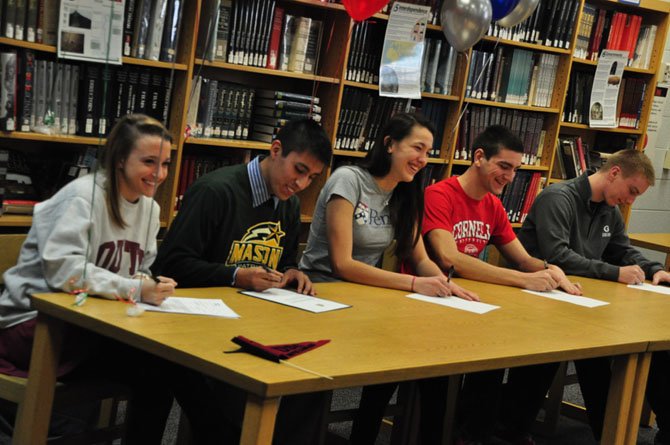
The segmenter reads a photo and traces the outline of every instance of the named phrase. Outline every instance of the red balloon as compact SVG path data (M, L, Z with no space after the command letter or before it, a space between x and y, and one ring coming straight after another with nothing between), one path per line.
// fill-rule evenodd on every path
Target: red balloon
M350 16L356 21L361 21L365 20L381 10L385 6L389 3L389 0L342 0L343 5Z

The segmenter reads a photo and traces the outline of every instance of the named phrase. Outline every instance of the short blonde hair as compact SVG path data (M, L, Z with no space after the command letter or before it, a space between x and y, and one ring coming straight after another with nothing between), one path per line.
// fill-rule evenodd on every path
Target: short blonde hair
M600 172L608 172L612 167L617 166L620 168L624 177L629 177L638 174L642 174L646 179L650 186L653 186L655 182L655 170L650 160L642 151L638 151L634 149L627 149L618 151L607 158L605 164L601 167Z

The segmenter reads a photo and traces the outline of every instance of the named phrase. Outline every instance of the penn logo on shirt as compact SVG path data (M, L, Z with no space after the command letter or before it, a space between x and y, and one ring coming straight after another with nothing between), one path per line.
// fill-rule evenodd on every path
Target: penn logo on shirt
M366 204L359 201L354 210L354 222L359 225L382 226L390 225L390 216L387 214L381 214L376 210L371 208Z
M283 248L281 245L281 239L285 236L285 232L281 231L281 222L261 222L249 228L241 239L232 243L225 265L227 266L246 267L255 267L261 265L265 265L276 270L283 252Z
M610 229L608 225L605 225L603 228L602 238L603 237L611 237Z

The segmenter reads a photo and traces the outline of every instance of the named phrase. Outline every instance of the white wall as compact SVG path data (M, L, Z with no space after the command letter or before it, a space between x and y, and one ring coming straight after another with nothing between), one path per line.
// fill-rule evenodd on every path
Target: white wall
M670 155L670 85L660 83L659 87L667 88L667 96L663 99L657 98L655 104L657 119L650 119L650 127L648 131L649 140L645 152L653 162L656 172L656 183L654 187L650 187L646 193L637 199L633 206L628 227L628 232L670 232L670 170L663 168L665 157ZM643 253L651 259L664 262L665 256L657 252L642 249ZM663 62L670 63L670 32L665 47ZM662 79L663 67L659 79Z

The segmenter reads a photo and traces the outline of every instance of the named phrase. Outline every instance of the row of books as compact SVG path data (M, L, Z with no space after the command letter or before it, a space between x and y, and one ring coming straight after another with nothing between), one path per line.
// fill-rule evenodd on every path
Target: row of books
M406 110L408 100L396 98L374 96L370 93L366 93L370 99L362 98L363 102L369 106L369 111L363 114L359 110L350 107L350 104L355 103L357 99L353 99L358 93L356 89L346 87L344 93L336 141L335 148L357 151L370 151L379 133L391 116ZM344 108L345 101L348 108ZM357 117L361 118L356 122Z
M207 173L222 167L236 163L234 159L226 156L207 156L201 155L185 154L182 159L175 205L175 210L179 210L185 193L189 186L198 178Z
M617 121L619 127L637 129L639 125L644 97L647 86L647 82L643 79L628 77L624 77L621 82L617 106Z
M176 50L180 27L184 0L125 0L123 39L122 51L123 55L137 58L170 62L176 62Z
M53 12L59 10L60 0L3 0L0 6L1 22L1 35L4 37L51 45L56 45L57 41L58 19L58 14Z
M559 179L569 179L574 178L590 170L590 164L591 160L589 146L578 136L566 136L560 135L557 144L554 166L552 176Z
M7 148L0 148L0 200L2 204L2 213L31 214L35 205L40 201L49 197L71 180L84 175L92 171L96 162L97 147L85 147L82 151L52 150L40 156L30 156L19 150Z
M557 55L536 52L515 48L501 47L497 48L495 53L480 49L473 49L465 95L470 98L489 100L501 102L542 107L550 107L559 60Z
M323 23L319 20L287 13L283 6L277 5L275 0L260 0L252 2L241 0L218 0L205 3L201 17L210 18L200 27L197 50L198 56L208 60L218 60L230 63L311 74L316 73L323 31Z
M345 87L342 99L334 149L359 151L364 140L364 129L367 119L377 95L365 90L355 88Z
M439 158L441 153L441 147L445 131L445 124L448 110L448 106L444 101L432 99L424 99L419 102L413 102L410 111L422 113L421 114L432 122L435 129L435 133L433 136L433 145L432 149L429 153L429 157L434 158ZM449 129L447 130L450 132L453 130ZM417 104L420 106L413 106Z
M366 20L354 24L351 37L350 48L345 76L346 80L365 83L374 84L378 83L379 77L379 68L383 44L385 29L385 24L376 21Z
M532 15L522 23L512 28L504 28L492 22L486 35L522 42L539 44L552 47L569 49L576 24L576 19L580 4L580 0L541 0Z
M321 122L321 113L320 98L315 96L272 90L258 90L256 99L254 104L253 119L253 131L250 139L271 143L275 138L282 126L289 120L305 118Z
M251 115L255 93L255 89L246 86L205 78L201 76L196 76L193 81L193 91L191 95L187 117L187 124L191 137L219 138L232 139L248 139L250 133Z
M456 149L454 155L454 159L468 160L472 158L473 141L487 126L497 124L506 126L519 136L524 146L523 164L532 165L539 165L542 156L546 132L544 128L545 113L531 112L519 110L503 109L495 107L473 106L466 108L459 130Z
M457 52L449 45L447 41L440 38L426 38L422 61L421 74L421 83L423 92L439 94L450 95L452 91L454 75L457 61Z
M596 7L586 2L584 6L574 54L575 57L590 60L597 60L602 49L621 50L629 51L628 65L637 68L649 68L657 27L656 25L642 25L642 17L638 15L625 13Z
M507 213L508 219L511 223L523 223L539 191L543 185L544 180L540 172L518 171L511 183L507 185L500 196L500 198Z
M145 68L123 66L105 68L95 64L78 64L58 62L37 58L32 50L0 52L1 81L0 86L0 100L4 105L0 110L0 130L90 136L106 135L118 118L130 113L145 113L163 122L167 122L171 89L171 80L169 74Z
M594 79L594 73L585 71L573 71L571 74L562 117L563 122L582 124L589 124L589 112L591 91Z
M247 86L196 76L187 115L187 127L190 136L198 138L213 138L251 140L266 142L272 142L280 128L289 120L307 118L320 122L321 118L320 98L313 96L276 90L256 89Z

